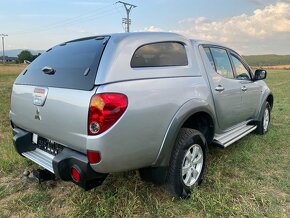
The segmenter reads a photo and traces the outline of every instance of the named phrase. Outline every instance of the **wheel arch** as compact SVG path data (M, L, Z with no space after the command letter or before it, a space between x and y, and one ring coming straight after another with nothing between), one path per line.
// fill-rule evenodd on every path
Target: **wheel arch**
M172 151L176 141L176 139L181 128L190 128L198 130L204 134L206 133L205 138L209 144L213 139L215 130L216 123L214 111L210 105L206 102L201 100L193 99L184 104L176 113L171 122L169 126L163 139L162 145L160 147L159 152L156 159L153 164L153 166L168 166L171 156ZM206 122L208 124L208 128L201 129Z
M267 101L270 105L271 110L273 109L274 99L273 95L270 91L269 93L267 93L263 99L261 106L259 111L257 120L258 122L262 120L263 114L263 110L264 112L266 105L266 103Z
M211 116L208 112L200 111L191 115L183 124L181 128L188 128L197 130L201 132L204 136L206 140L207 144L209 144L213 141L214 135L214 122Z
M274 100L274 98L272 93L270 93L266 99L266 100L270 105L272 111Z

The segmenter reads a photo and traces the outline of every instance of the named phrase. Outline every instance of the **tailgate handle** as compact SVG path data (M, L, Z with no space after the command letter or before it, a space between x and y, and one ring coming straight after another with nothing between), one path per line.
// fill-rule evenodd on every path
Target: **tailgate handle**
M46 66L42 68L42 71L46 74L47 74L51 75L55 73L55 71L52 67Z

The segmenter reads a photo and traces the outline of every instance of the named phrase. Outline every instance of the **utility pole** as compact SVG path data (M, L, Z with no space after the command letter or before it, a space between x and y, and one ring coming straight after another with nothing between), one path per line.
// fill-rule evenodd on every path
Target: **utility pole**
M127 17L126 18L122 18L122 24L123 22L126 26L126 32L130 32L131 19L129 17L130 13L133 8L137 7L137 6L121 1L119 1L115 3L118 3L123 4L127 14Z
M3 51L2 62L4 65L5 61L5 55L4 42L4 38L8 36L7 34L0 34L0 35L2 38L2 46L3 50L1 51Z

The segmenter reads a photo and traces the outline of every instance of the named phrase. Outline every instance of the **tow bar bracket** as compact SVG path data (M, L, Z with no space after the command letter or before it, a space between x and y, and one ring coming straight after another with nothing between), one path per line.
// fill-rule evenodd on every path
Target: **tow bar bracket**
M34 177L36 178L39 184L45 181L49 181L54 180L56 179L55 175L49 171L45 169L34 169L32 172Z

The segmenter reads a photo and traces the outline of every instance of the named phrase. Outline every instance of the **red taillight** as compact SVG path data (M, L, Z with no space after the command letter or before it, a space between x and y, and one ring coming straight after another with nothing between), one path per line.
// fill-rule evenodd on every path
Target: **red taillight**
M117 93L101 93L103 94L98 94L94 95L91 99L89 110L88 119L88 135L96 135L102 133L111 127L122 115L125 111L127 107L128 103L127 97L125 95Z
M74 167L72 167L71 170L71 175L72 179L76 182L79 182L80 180L80 176L81 178L79 171Z
M92 164L99 163L101 160L101 156L99 152L97 151L87 151L87 155L89 163Z

